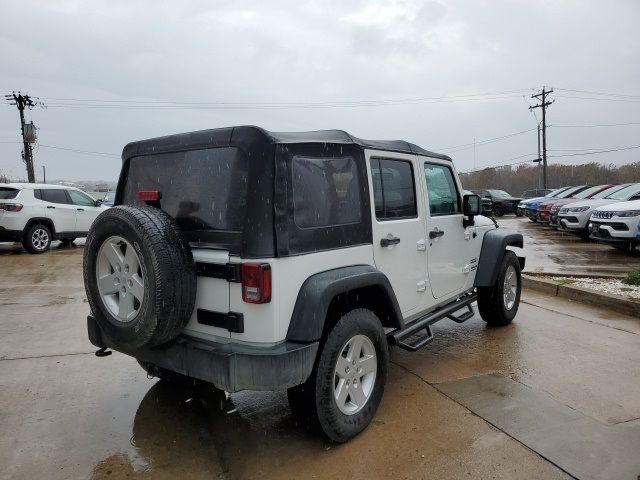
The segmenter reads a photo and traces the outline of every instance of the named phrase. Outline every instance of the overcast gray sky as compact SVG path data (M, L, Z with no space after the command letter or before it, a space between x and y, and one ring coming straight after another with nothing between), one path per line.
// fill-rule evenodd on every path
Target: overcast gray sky
M478 1L268 1L150 1L2 0L0 22L0 93L20 90L41 98L50 107L32 110L28 115L40 128L36 164L38 179L45 164L48 178L117 180L122 148L129 141L174 133L250 123L275 131L339 128L365 139L406 139L428 149L451 154L459 171L533 158L536 151L536 120L528 109L531 94L544 85L555 87L555 102L548 111L548 140L549 156L640 145L640 2L636 0L594 1ZM13 177L26 176L20 155L19 115L15 107L0 105L0 171ZM614 163L640 160L640 148L602 154L554 158L550 161L569 163L592 161ZM532 131L478 146L451 148L528 130ZM50 146L113 154L100 156L54 149ZM632 125L562 128L558 125L594 125L636 123ZM298 101L305 109L283 105ZM572 90L617 94L603 95Z

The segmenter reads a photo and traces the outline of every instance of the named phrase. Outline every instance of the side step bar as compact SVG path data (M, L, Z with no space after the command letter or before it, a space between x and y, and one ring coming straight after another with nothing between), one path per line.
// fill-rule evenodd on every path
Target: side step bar
M432 312L389 334L388 338L390 345L396 345L408 351L415 351L423 347L431 341L434 337L430 327L433 324L445 318L448 318L458 323L463 323L472 317L474 313L471 303L477 300L477 293L471 293L457 299L455 302L444 306ZM416 334L422 330L426 332L413 341L407 341L408 337L416 336ZM469 308L467 312L457 316L453 313L465 307Z

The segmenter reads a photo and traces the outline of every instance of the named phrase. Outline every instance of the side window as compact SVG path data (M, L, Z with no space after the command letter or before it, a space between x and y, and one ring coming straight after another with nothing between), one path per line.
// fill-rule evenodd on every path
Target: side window
M88 196L78 191L74 190L68 190L69 195L73 204L81 206L95 206L95 201Z
M410 161L375 158L370 159L376 217L379 220L388 220L417 217L417 210L415 194L415 185L412 165Z
M67 195L66 191L63 189L41 189L42 200L52 203L65 204L69 204L70 202Z
M34 192L34 197L39 200L43 200L42 191L41 189L35 189Z
M353 157L316 158L303 156L294 156L292 160L294 215L294 221L299 228L312 228L357 223L361 221L360 191L360 181Z
M424 165L430 210L431 216L452 215L461 213L460 199L452 171L450 168L442 165L426 163Z

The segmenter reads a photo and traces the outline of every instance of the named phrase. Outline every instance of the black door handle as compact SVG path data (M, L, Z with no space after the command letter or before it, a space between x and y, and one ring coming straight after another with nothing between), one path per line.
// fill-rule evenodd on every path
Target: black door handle
M54 209L57 207L53 206L47 206L48 209Z
M437 229L429 232L429 238L432 239L434 239L443 236L445 232L440 230L438 230Z
M83 211L86 209L81 208L77 208L77 211Z
M387 247L393 245L399 244L400 242L400 238L396 237L391 234L387 234L389 235L385 238L381 238L380 243L381 247Z

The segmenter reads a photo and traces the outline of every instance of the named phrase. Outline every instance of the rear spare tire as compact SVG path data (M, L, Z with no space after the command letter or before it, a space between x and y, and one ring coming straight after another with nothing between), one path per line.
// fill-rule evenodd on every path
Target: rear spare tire
M104 211L95 219L87 238L84 251L84 283L89 304L99 326L112 346L129 350L162 344L174 338L188 321L194 308L197 283L193 258L189 245L170 216L160 209L146 207L117 206Z

